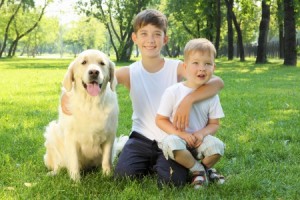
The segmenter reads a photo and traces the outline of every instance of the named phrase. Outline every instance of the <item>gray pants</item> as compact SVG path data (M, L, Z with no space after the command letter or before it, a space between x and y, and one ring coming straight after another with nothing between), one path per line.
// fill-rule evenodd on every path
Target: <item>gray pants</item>
M219 139L215 137L210 135L206 136L203 140L203 143L196 149L191 150L187 148L187 145L185 140L176 135L168 135L159 145L160 149L161 148L166 159L170 158L174 161L174 156L173 151L178 150L186 150L186 149L190 150L193 155L196 159L201 160L205 157L208 157L213 155L218 154L222 156L224 155L225 144Z

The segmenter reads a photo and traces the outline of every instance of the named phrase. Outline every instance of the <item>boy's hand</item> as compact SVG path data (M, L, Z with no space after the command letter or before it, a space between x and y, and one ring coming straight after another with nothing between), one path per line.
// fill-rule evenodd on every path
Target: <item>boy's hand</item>
M189 125L189 120L190 110L192 105L188 99L184 98L179 105L174 116L173 121L173 125L177 130L184 131Z
M198 148L203 142L205 136L204 136L200 133L196 133L192 134L196 139L195 143L194 148Z
M195 145L195 143L197 139L194 135L189 133L184 132L183 131L180 135L181 138L186 141L188 147L194 147Z
M69 98L67 94L65 93L64 93L61 98L61 108L64 114L68 115L72 115L71 111L69 110L67 105L69 104Z

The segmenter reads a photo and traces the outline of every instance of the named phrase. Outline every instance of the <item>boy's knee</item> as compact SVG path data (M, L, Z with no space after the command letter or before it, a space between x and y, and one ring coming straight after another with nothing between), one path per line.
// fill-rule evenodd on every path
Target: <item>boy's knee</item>
M219 139L215 137L211 136L210 137L206 139L208 140L206 145L204 146L207 147L203 150L204 154L205 157L213 155L218 154L221 156L225 155L224 154L225 148L225 144Z
M188 181L188 170L181 166L179 167L170 167L169 170L170 171L166 170L162 172L158 172L158 185L168 185L178 187L184 186ZM173 162L175 161L171 161L169 162ZM178 165L180 164L175 164Z
M174 153L173 151L177 150L181 150L186 149L186 145L185 141L180 138L179 136L175 135L168 135L162 142L162 150L164 155L166 159L171 158L173 161L174 159Z
M120 166L116 166L115 170L114 171L114 178L138 178L142 177L142 174L132 168L128 167Z

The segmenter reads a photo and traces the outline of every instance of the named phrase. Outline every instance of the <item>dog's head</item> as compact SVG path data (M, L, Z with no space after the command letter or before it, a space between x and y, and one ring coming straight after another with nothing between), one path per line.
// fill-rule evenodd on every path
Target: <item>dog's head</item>
M63 83L64 88L69 91L74 87L76 91L77 89L86 90L87 93L92 96L97 96L100 92L105 90L107 83L110 82L110 88L114 91L114 83L113 85L114 77L114 70L115 66L113 62L111 62L107 55L102 52L98 50L86 50L79 54L77 58L69 65L68 70L64 78Z

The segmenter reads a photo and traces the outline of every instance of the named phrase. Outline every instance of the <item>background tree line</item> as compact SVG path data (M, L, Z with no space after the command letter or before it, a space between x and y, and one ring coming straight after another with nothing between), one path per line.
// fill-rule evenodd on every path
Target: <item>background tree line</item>
M226 47L226 53L229 60L234 59L234 53L241 61L245 61L245 44L250 44L256 47L256 63L267 63L268 42L276 37L279 43L278 49L280 58L284 59L284 64L296 66L297 60L297 47L298 49L296 31L300 29L299 11L300 7L298 0L200 0L110 0L101 0L79 1L74 5L82 16L81 20L66 24L60 24L58 18L45 16L45 9L53 0L44 0L42 5L37 6L34 0L0 0L0 57L10 57L15 56L17 51L20 55L25 54L35 56L39 54L70 53L76 54L87 48L96 48L101 49L116 56L117 61L129 61L132 55L138 56L138 51L131 40L132 28L132 21L135 15L142 10L148 8L158 9L167 15L169 22L168 34L170 39L163 52L166 56L175 57L180 55L185 44L190 38L206 37L214 43L218 52Z

